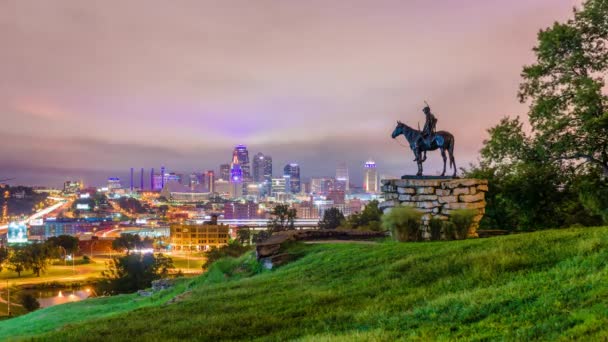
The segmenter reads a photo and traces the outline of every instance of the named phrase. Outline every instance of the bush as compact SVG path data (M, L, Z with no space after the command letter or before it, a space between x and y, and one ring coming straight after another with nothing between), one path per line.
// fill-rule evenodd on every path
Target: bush
M443 227L443 223L444 221L437 218L436 217L432 217L429 222L429 226L431 235L431 240L435 241L441 239L441 232Z
M89 264L91 261L90 257L86 255L84 255L82 259L82 263L85 264Z
M236 240L232 240L227 245L219 247L212 247L206 254L206 259L205 263L201 266L203 270L207 270L214 262L220 259L227 257L231 257L235 258L239 257L249 251L251 247L242 245Z
M390 212L382 216L382 226L383 228L391 231L391 235L398 241L418 241L421 237L421 231L420 229L422 213L414 208L408 207L395 207L390 210Z
M35 311L36 310L40 307L40 303L38 301L35 297L35 296L29 293L21 293L19 297L19 303L29 312Z
M470 209L460 209L450 212L450 221L455 226L450 228L451 229L453 238L458 240L467 238L469 229L473 223L473 218L477 215L477 211Z

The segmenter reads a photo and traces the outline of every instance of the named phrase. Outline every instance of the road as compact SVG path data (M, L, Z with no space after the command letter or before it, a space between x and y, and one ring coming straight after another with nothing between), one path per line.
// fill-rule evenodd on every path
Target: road
M33 214L24 220L18 222L21 223L28 223L32 220L38 219L43 217L48 214L58 209L67 203L67 200L63 199L59 201L59 202L49 206ZM0 234L6 233L6 232L8 228L8 224L0 226ZM58 199L56 198L52 198L56 200Z

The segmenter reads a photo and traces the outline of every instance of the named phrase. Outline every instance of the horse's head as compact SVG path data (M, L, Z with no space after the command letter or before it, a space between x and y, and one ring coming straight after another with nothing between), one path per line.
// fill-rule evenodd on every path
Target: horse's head
M393 139L400 135L404 133L404 125L402 122L398 121L397 120L397 124L391 136L392 136Z

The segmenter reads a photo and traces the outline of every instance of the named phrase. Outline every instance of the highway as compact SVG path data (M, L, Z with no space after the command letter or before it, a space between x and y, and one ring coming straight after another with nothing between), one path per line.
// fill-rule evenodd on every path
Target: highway
M66 203L67 201L63 199L54 198L52 199L59 200L59 202L45 208L33 214L24 220L18 222L20 223L24 223L26 224L33 220L41 218L50 213L58 209ZM1 234L5 233L8 228L8 224L0 226L0 234Z

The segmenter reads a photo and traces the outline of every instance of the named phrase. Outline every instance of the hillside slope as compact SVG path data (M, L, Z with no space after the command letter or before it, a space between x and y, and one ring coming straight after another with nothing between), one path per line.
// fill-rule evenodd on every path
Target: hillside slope
M445 242L360 244L296 245L291 250L302 255L298 260L276 270L249 277L239 277L239 270L220 264L211 272L142 307L124 308L117 314L63 326L61 322L49 322L54 317L75 314L85 306L84 302L59 306L0 323L0 339L34 336L47 340L144 340L149 341L195 339L200 340L229 340L246 339L279 340L297 339L313 341L327 340L466 339L549 340L579 338L595 340L608 337L608 227L549 231L487 239ZM118 307L120 297L91 301L109 315L103 301L114 301ZM175 304L164 304L168 298L187 290ZM124 295L123 301L134 302L137 297Z

